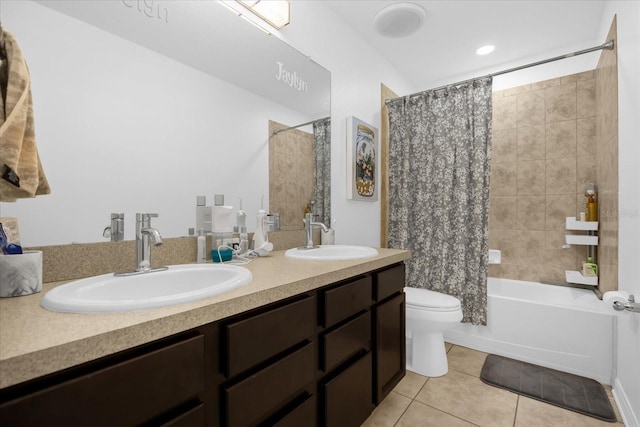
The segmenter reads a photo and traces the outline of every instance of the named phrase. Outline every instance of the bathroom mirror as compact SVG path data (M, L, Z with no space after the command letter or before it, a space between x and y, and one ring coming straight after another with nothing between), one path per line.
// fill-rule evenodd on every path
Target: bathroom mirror
M29 1L0 0L0 19L4 28L15 35L30 69L38 150L53 193L49 195L0 204L1 215L18 217L23 245L30 246L107 241L102 235L112 213L125 213L125 240L133 239L136 212L159 213L152 223L164 237L184 236L195 223L196 196L205 195L212 206L214 194L225 194L225 203L237 209L241 198L250 232L255 228L255 214L260 207L269 208L269 120L293 126L330 115L330 72L273 35L267 35L214 1L157 0Z

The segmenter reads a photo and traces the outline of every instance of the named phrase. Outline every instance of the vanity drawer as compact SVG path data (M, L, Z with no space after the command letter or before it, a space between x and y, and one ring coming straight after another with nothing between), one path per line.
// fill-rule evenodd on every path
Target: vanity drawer
M323 324L324 327L329 327L359 312L368 308L372 302L372 280L370 275L326 291L322 292L324 309Z
M8 425L32 426L55 425L128 426L139 425L191 399L197 398L204 389L205 363L204 350L205 338L200 335L172 345L52 386L0 405L0 420Z
M168 422L161 425L161 427L206 427L205 412L205 404L199 404L198 406L180 415Z
M286 357L230 387L224 390L227 426L231 427L251 425L270 414L273 410L278 408L288 400L292 398L296 393L314 380L315 370L315 344L311 342Z
M374 409L372 401L372 356L370 351L342 372L321 387L324 394L324 426L329 427L359 427L367 418Z
M273 427L314 427L317 425L316 404L316 395L311 395L288 414L277 422L273 424Z
M226 376L232 376L245 370L287 349L313 335L315 331L317 318L315 296L308 296L303 299L225 326L226 343L225 372Z
M321 363L323 371L327 372L329 371L348 358L369 345L371 338L371 314L368 310L367 312L350 321L334 330L323 335L321 339L322 347L322 359Z
M394 294L402 291L405 285L405 267L404 263L380 272L376 273L376 282L374 288L374 297L376 301L381 301Z

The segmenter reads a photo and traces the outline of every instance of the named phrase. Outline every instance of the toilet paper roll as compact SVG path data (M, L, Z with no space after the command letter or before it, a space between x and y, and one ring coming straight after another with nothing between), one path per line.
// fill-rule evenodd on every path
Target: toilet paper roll
M624 303L628 303L629 292L623 291L608 291L603 296L603 301L605 306L608 310L615 311L613 307L613 302L618 301Z

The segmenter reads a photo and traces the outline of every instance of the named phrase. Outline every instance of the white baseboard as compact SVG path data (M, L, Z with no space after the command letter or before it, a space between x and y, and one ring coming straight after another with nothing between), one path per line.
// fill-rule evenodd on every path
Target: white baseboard
M614 385L612 392L614 398L620 412L621 417L625 427L640 427L640 423L637 414L634 413L633 408L629 401L619 380L615 378Z

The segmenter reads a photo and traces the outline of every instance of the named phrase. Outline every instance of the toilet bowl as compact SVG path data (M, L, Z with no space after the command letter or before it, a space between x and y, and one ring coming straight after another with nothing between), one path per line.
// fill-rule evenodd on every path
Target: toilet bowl
M407 369L425 376L434 377L445 375L448 371L448 365L444 341L443 332L453 327L462 320L462 312L459 300L452 296L424 289L405 287L406 307L407 364Z

